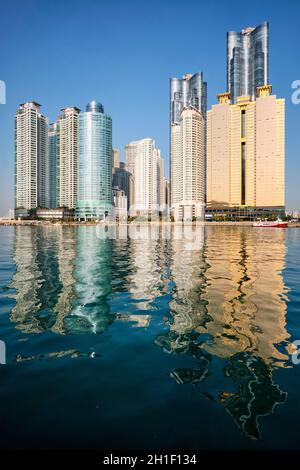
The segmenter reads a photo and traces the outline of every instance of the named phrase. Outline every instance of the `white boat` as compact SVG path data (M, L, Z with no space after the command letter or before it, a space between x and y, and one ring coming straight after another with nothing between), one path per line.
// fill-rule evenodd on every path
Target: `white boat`
M253 227L272 228L270 227L277 228L284 228L288 227L288 222L283 221L280 219L275 220L277 221L270 221L260 220L256 222L253 223Z

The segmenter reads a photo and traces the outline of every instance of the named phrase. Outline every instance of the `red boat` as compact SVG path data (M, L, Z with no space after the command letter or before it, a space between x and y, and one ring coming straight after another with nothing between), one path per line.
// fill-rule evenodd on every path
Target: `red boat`
M288 226L288 222L285 222L280 219L275 220L277 221L264 221L260 220L256 222L253 223L253 227L272 228L287 228Z

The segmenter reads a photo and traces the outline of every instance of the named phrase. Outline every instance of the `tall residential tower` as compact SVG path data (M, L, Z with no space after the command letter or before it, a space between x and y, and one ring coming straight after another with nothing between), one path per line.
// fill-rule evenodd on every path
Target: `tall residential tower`
M49 155L48 154L47 172L48 176L46 184L47 188L46 203L46 208L53 208L57 207L57 123L50 123L48 133Z
M80 111L77 107L73 107L62 108L62 112L57 121L57 206L62 207L63 206L72 209L74 209L76 205L77 195L77 177L78 155L78 118Z
M249 27L239 32L231 31L227 33L227 91L230 93L232 102L236 102L237 97L242 96L250 96L253 101L257 95L257 87L269 84L269 26L268 22L264 22L256 28Z
M33 101L21 104L15 115L15 208L20 208L28 210L46 206L46 192L47 170L48 146L48 119L40 113L40 105Z
M188 220L194 217L198 219L203 219L204 215L205 197L205 122L202 113L191 106L182 110L179 123L171 125L171 153L172 157L171 174L171 207L175 221L182 220Z
M182 220L186 218L199 217L203 216L205 197L205 145L206 123L207 99L207 84L203 79L203 72L192 75L188 73L181 78L170 78L170 171L171 209L176 219Z
M154 140L150 138L140 140L131 142L125 146L126 167L134 175L134 205L131 209L132 214L139 212L141 214L146 214L154 212L159 213L161 196L160 193L163 182L163 163L160 150L156 148Z

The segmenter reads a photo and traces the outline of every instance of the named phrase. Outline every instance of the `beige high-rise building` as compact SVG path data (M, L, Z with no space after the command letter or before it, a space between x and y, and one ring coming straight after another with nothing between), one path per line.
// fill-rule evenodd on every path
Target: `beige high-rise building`
M285 128L285 101L271 94L272 90L270 85L258 87L258 96L255 101L251 101L249 96L238 97L236 104L230 104L230 93L218 94L219 103L213 106L207 114L207 206L208 210L227 212L244 209L245 213L256 215L268 213L275 213L279 214L284 211L285 201L285 146L284 142Z
M204 214L205 190L205 176L204 172L205 166L205 140L204 134L205 125L203 117L200 111L192 107L184 108L180 115L180 122L171 125L171 204L173 215L175 220L182 220L195 218L202 219Z
M80 110L75 107L69 107L62 109L62 113L57 120L57 158L58 162L57 175L57 204L59 207L64 206L72 209L76 207L77 193L77 172L78 150L78 117Z
M125 145L125 169L133 175L134 175L134 168L137 151L137 144L136 146L137 141L133 141Z
M113 167L113 175L114 173L116 168L120 168L120 150L116 148L113 148L112 153L113 153L112 157L113 155L112 163L113 161L112 169Z

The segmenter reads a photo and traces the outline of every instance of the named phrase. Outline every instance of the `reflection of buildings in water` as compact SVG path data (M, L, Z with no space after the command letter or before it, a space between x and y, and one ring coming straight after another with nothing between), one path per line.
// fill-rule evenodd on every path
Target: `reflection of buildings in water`
M197 332L179 333L170 330L167 334L159 335L155 339L154 343L164 351L169 354L183 354L188 355L196 359L196 368L178 368L171 371L170 375L178 384L195 383L204 380L209 374L209 365L212 359L211 355L201 348L202 343Z
M266 232L237 228L210 227L206 229L205 251L183 252L178 241L172 245L173 253L172 273L175 286L170 304L171 321L169 333L156 337L155 344L168 353L190 355L196 359L197 365L194 369L180 368L171 371L170 376L179 384L202 382L213 370L210 365L213 355L228 359L223 373L239 385L235 394L224 391L221 395L220 399L241 430L250 437L259 437L258 417L272 412L275 405L286 401L286 395L272 379L272 365L282 365L289 357L278 350L278 343L286 342L289 336L285 327L285 288L282 274L285 256L285 231ZM215 400L210 393L204 392L203 394Z
M75 294L72 302L73 306L71 313L64 319L65 330L67 334L99 333L104 332L114 319L114 315L110 314L110 309L108 299L111 292L111 240L98 238L94 227L83 226L76 229L76 254L74 274L75 281L74 290Z
M130 287L130 278L135 269L132 260L132 246L129 239L127 237L127 227L125 226L126 232L121 225L122 229L122 238L118 238L118 232L116 238L111 240L112 245L113 261L113 268L111 272L112 293L113 293L115 300L118 294L127 293Z
M132 326L147 327L150 322L150 317L123 313L114 315L110 313L110 294L133 290L132 298L142 299L138 306L147 309L150 301L155 299L164 288L166 282L163 278L161 271L165 259L164 246L159 240L147 240L146 244L125 239L117 241L99 237L94 227L72 227L49 226L45 227L15 227L14 257L16 270L10 286L15 290L14 296L16 303L10 315L11 320L18 325L18 328L27 333L36 333L47 331L63 334L99 333L103 331L116 319L127 322L132 322ZM114 266L112 271L112 248L114 252Z
M144 328L149 326L151 319L151 315L147 315L129 314L117 314L116 316L116 320L118 320L126 322L131 322L134 324L131 326L135 327Z
M206 265L203 252L204 236L204 226L198 226L195 235L195 240L197 237L197 245L191 249L186 249L187 243L191 244L192 237L189 237L189 241L181 238L178 232L178 226L173 229L171 245L172 249L172 258L171 273L175 286L170 304L169 305L172 316L170 330L174 331L178 334L182 334L193 331L201 326L204 326L209 319L207 315L206 303L202 299L202 295L206 280L204 274L206 269Z
M190 355L196 359L197 363L196 368L179 368L172 371L170 375L177 383L193 383L204 380L208 375L211 356L202 347L203 341L200 337L199 332L211 320L207 314L206 303L202 298L203 291L206 283L205 273L206 267L203 250L204 240L204 226L198 226L194 235L186 233L187 238L183 238L182 227L176 225L172 230L170 246L171 255L171 277L174 284L172 299L169 303L170 313L169 323L170 329L166 334L160 335L155 339L155 344L168 353Z
M94 227L79 227L74 231L74 227L45 227L15 227L14 259L16 264L16 272L12 280L11 286L15 291L14 297L16 302L10 316L12 322L17 323L19 329L27 333L37 333L50 330L62 334L74 334L104 331L114 319L109 310L108 297L111 291L111 241L98 239Z
M16 302L11 312L10 317L11 321L17 324L17 328L27 333L37 333L51 328L54 321L52 309L56 302L58 292L60 288L60 284L57 274L56 240L57 232L55 228L33 227L26 227L16 226L14 234L14 259L16 266L16 271L12 279L11 286L16 292L12 295Z
M248 436L254 438L259 438L259 428L258 417L272 413L274 407L286 400L286 395L272 379L272 366L284 366L289 356L278 349L278 344L286 344L289 337L286 327L286 304L285 299L286 290L282 276L285 260L285 230L268 230L262 231L253 229L239 230L228 228L218 230L208 231L206 249L208 268L206 272L207 286L204 297L207 302L207 307L212 320L207 326L206 330L212 337L211 341L203 344L204 349L212 354L228 359L224 369L224 374L238 384L237 392L229 395L226 391L221 394L221 401L232 416L240 429Z
M203 298L207 301L207 309L212 321L206 325L205 331L212 336L212 341L205 344L205 349L215 355L222 357L228 357L240 351L248 351L261 358L268 363L272 360L276 360L278 364L287 360L288 356L277 349L276 344L286 341L289 336L285 327L285 314L286 310L285 295L286 290L282 275L285 256L285 232L281 230L265 231L218 227L218 230L207 229L205 254L208 267L206 271L207 284Z
M281 390L277 384L273 382L271 368L260 357L256 357L247 353L235 353L228 361L224 369L224 375L232 379L238 386L236 393L229 393L223 392L220 397L221 401L240 429L249 437L256 439L260 437L258 418L265 415L271 414L275 406L285 402L287 397L287 393Z
M148 310L155 307L151 304L156 298L167 292L168 281L165 275L167 268L167 260L166 256L167 245L167 241L161 237L161 229L157 226L149 224L131 230L131 264L135 267L128 279L128 286L131 297L137 304L138 310Z
M75 296L74 285L75 281L74 276L74 264L76 253L76 242L74 234L74 227L60 227L59 230L57 240L57 255L59 278L61 285L61 289L58 296L56 304L53 309L56 314L56 320L51 329L56 333L65 334L65 325L64 327L65 318L69 315L72 310L72 302Z
M258 437L258 417L272 412L273 406L286 400L286 394L272 381L272 366L285 364L287 356L281 349L288 339L285 322L285 287L282 275L285 257L285 230L223 227L207 227L204 250L199 239L199 232L204 240L204 227L197 227L199 244L187 246L175 227L158 229L170 231L171 241L166 233L160 238L116 241L98 238L94 227L15 227L14 258L17 267L11 283L16 303L9 317L23 332L34 333L52 330L61 334L102 333L114 320L131 321L138 326L146 327L150 318L138 311L155 308L155 299L168 292L174 284L170 306L169 331L157 337L154 343L167 353L188 355L195 360L195 368L176 368L169 374L178 384L201 383L201 388L210 385L204 379L217 371L211 365L213 355L225 359L224 374L238 385L234 394L224 390L219 398L242 431L253 437ZM110 313L111 293L128 292L131 297L130 311L114 314ZM112 249L114 254L112 266Z

